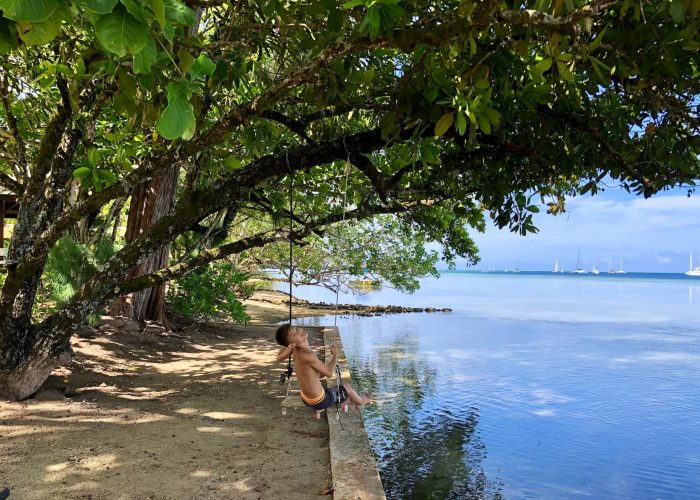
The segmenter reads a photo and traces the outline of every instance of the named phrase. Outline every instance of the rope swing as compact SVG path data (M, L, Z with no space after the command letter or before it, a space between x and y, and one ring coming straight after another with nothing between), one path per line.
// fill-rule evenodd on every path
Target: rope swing
M288 190L289 202L289 324L292 325L292 299L294 267L293 262L293 246L294 234L293 227L294 209L293 204L294 174L289 159L288 149L285 156L289 175L289 186ZM283 416L287 414L287 408L291 393L291 378L293 373L292 360L292 355L290 354L287 367L280 377L280 384L287 382L287 389L282 412ZM343 145L347 155L344 177L342 209L342 216L341 223L345 223L346 217L347 194L350 166L350 154L343 136ZM336 295L334 315L334 345L337 353L338 343L338 332L337 323L339 300L339 294L341 282L339 264L336 268ZM338 390L338 399L344 401L348 396L343 386L340 366L336 362L336 386ZM336 412L337 418L342 430L344 430L340 417L341 403L336 402ZM342 405L343 409L347 412L347 405Z
M289 172L289 187L288 191L289 199L289 321L290 326L292 323L292 298L293 276L294 271L293 262L293 191L294 173L291 168L289 160L289 153L287 150L286 155L286 161ZM292 355L290 354L287 367L280 377L280 384L283 385L287 380L287 388L285 401L289 399L291 394L291 378L293 373L292 360ZM286 415L287 410L285 406L282 411L282 415Z

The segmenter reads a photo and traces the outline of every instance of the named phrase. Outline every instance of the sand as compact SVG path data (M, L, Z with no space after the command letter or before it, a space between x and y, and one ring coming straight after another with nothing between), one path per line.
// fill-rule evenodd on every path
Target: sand
M280 404L285 388L277 383L283 366L274 362L277 349L271 338L275 327L252 324L245 326L216 323L190 326L171 334L153 326L140 332L137 324L107 317L99 332L87 328L72 340L76 358L69 365L56 369L38 397L21 402L0 402L0 492L7 486L11 499L289 499L315 498L326 493L331 485L327 420L314 421L311 410L293 408L283 417ZM287 312L281 293L261 292L246 304L254 323L273 323L285 319ZM311 307L295 307L295 316L319 314ZM312 343L318 349L323 340L316 338Z

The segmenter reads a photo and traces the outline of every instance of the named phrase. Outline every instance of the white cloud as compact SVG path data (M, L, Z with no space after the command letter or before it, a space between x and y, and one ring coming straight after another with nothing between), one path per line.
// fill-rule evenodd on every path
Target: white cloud
M479 248L483 267L501 269L517 266L524 270L549 270L556 260L568 270L575 266L579 249L581 253L581 266L590 269L594 262L598 262L598 269L606 270L610 259L617 268L622 254L626 271L653 272L684 272L688 267L688 254L692 251L696 253L696 260L700 264L700 196L689 197L680 194L662 195L645 200L617 193L604 193L598 196L574 198L567 202L567 213L555 217L545 214L544 210L534 218L540 233L524 237L491 227L484 234L474 232L473 236ZM628 199L615 199L622 196Z

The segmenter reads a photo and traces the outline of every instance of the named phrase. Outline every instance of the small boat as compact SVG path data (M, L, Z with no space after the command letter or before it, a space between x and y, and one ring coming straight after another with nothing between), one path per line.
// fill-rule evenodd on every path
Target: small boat
M595 275L599 275L600 273L600 272L597 268L597 264L594 262L591 273Z
M700 276L700 266L697 266L693 267L693 260L692 253L690 253L690 260L689 271L685 273L685 275L692 276Z
M622 253L620 256L620 267L618 270L612 269L611 269L607 272L610 274L626 274L626 273L623 268Z
M554 268L552 272L555 273L556 273L560 272L557 260L555 260Z
M580 267L580 249L578 253L576 267L574 271L575 274L588 274L588 272Z

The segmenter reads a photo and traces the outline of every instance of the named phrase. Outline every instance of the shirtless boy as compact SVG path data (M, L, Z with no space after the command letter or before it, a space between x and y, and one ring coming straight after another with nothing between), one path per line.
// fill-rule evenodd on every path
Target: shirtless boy
M308 334L300 327L286 324L279 327L276 333L276 339L279 344L286 347L277 354L277 361L282 362L294 353L294 365L300 385L301 397L305 405L315 410L315 418L319 420L321 411L337 403L342 403L344 399L338 401L338 386L330 389L324 389L320 380L321 376L332 378L336 369L337 353L335 347L331 346L332 359L329 365L323 364L311 349L308 340ZM359 409L371 401L371 397L368 393L361 396L348 384L342 384L348 397L355 405Z

